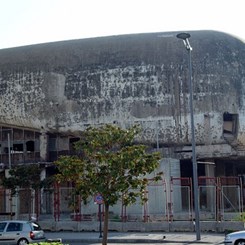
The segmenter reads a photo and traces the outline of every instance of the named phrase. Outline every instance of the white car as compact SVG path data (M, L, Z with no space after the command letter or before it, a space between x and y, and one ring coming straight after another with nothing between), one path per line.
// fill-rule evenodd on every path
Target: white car
M226 235L225 237L224 244L239 245L245 245L245 231L236 231L238 232L233 232Z
M43 230L41 228L37 223L32 221L12 220L9 220L5 221L0 221L0 244L2 245L6 244L7 245L25 245L31 243L35 243L46 241L45 235Z

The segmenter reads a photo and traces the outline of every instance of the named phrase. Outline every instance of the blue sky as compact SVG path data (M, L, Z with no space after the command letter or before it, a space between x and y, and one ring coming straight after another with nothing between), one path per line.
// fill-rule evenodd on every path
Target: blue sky
M214 30L226 32L239 37L245 40L245 16L244 12L245 0L235 0L231 1L225 0L0 0L0 30L1 34L0 43L0 49L5 48L41 43L57 41L102 36L137 33L198 30Z

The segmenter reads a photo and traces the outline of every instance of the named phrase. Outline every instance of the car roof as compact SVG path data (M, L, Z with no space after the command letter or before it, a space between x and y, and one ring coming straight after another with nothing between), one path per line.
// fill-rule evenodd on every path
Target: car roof
M28 223L33 221L31 221L17 220L1 220L0 223L5 222L13 222L24 223Z

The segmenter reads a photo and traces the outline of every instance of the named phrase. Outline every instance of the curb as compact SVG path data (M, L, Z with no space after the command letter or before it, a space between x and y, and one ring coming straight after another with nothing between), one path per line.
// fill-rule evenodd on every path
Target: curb
M106 242L111 243L125 244L128 243L133 244L144 243L148 244L152 243L156 243L163 244L161 243L170 244L168 243L175 244L209 244L216 245L223 244L223 242L214 243L210 241L211 242L205 241L196 241L198 240L190 241L185 240L179 241L173 240L169 240L161 239L163 240L155 239L111 239L111 238ZM62 242L65 243L77 243L81 244L86 243L100 243L101 245L102 239L100 238L96 239L62 239Z

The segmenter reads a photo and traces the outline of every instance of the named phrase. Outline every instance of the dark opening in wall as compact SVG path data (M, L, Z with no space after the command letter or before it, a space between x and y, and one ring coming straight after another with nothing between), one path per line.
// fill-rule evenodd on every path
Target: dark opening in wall
M9 153L9 147L4 147L4 153L7 154ZM10 154L12 151L12 147L10 147Z
M180 165L181 177L186 177L193 178L193 165L192 161L188 159L183 159L185 160L180 160ZM198 162L197 160L198 170L197 168L198 172L198 176L205 176L205 164L198 164Z
M223 133L226 134L236 135L238 126L238 114L233 114L226 112L223 115Z
M79 141L81 139L77 137L73 137L75 138L70 138L69 141L69 147L71 152L75 152L74 143Z
M14 153L23 153L23 144L21 143L17 144L13 144L13 149Z
M72 144L80 140L80 138L76 137L75 138L71 138L70 137L69 142Z
M26 151L29 152L34 152L35 147L34 142L35 141L27 141L26 144Z

